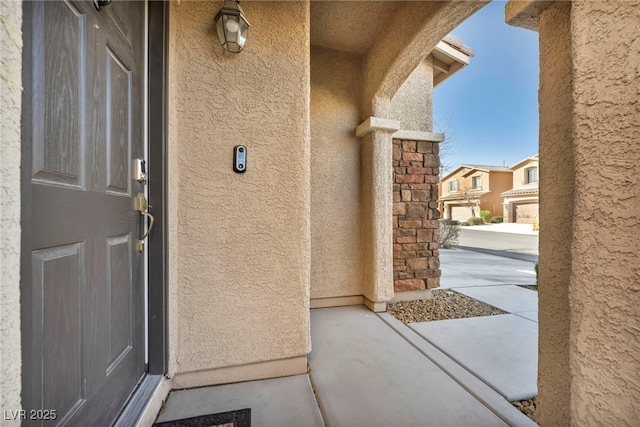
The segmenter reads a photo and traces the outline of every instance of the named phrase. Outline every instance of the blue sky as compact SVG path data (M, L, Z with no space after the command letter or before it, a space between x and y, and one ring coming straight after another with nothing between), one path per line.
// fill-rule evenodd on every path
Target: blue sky
M538 60L538 34L532 31L510 26L504 22L504 1L494 1L476 13L451 33L475 50L475 56L471 58L469 65L441 84L434 90L434 105L435 131L444 131L453 139L443 162L450 170L464 163L491 165L513 164L526 157L538 153L538 109L537 98L539 69Z

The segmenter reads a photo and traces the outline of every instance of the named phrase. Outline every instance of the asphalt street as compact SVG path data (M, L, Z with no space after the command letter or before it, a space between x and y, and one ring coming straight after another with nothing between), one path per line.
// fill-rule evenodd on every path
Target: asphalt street
M473 250L489 254L517 259L533 262L537 262L538 256L538 236L530 234L522 234L503 232L494 232L481 229L476 229L469 227L461 227L459 239L458 248L462 249Z
M441 269L442 273L440 288L464 288L468 287L530 284L535 284L534 262L513 257L496 256L496 254L489 254L480 249L469 250L458 248L440 250ZM506 251L494 251L503 253Z

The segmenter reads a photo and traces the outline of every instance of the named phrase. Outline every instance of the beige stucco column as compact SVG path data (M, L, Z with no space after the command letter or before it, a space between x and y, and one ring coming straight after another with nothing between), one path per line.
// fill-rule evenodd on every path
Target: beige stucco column
M507 21L518 26L538 30L540 34L540 193L539 377L539 403L536 418L542 426L585 425L638 425L640 390L640 262L640 238L636 230L640 217L640 124L638 113L640 42L637 33L640 2L596 2L582 1L549 3L520 1L507 4Z
M374 117L370 117L361 124L356 130L356 136L362 138L362 172L363 198L362 203L363 266L363 292L365 299L365 304L373 311L386 311L386 302L393 297L393 266L392 193L392 134L401 128L399 121Z

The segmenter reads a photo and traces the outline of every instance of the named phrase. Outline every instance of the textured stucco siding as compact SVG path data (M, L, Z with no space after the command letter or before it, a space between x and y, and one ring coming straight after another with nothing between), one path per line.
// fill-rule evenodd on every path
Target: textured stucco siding
M177 216L177 236L170 249L178 253L172 260L178 264L171 282L173 328L175 371L180 373L302 356L310 351L309 322L310 243L309 6L308 2L247 2L242 5L251 24L247 45L239 55L223 52L216 35L213 20L222 2L189 2L171 4L170 99L170 146L175 147L169 165L178 165L178 172L170 172L170 188L174 193L175 205L168 208ZM247 146L247 173L237 174L232 171L233 147L239 144Z
M572 276L569 303L572 308L570 333L573 425L583 425L640 426L640 252L640 107L640 38L638 28L640 21L640 2L602 2L580 1L572 4L571 20L574 98L575 102L573 119L576 195L575 199Z
M431 1L405 2L394 16L380 31L376 41L366 53L363 63L363 120L370 116L387 117L390 112L390 100L415 69L419 62L428 55L441 40L468 17L488 3L488 0L476 1Z
M360 212L361 187L360 178L360 139L355 136L354 130L359 124L361 73L361 55L344 53L329 49L314 47L311 51L311 268L311 298L320 298L357 295L362 295L361 270L362 252L361 245Z
M391 100L391 118L400 121L401 125L401 130L411 130L427 132L433 131L433 102L432 98L433 88L433 61L432 56L428 56L425 60L420 63L398 90Z
M362 138L362 160L361 179L363 183L362 192L362 206L363 246L363 295L371 301L381 302L390 300L394 296L393 283L393 233L392 222L393 216L392 205L393 189L392 138L391 133L378 130L370 133Z
M492 192L482 197L481 210L487 210L491 211L492 216L501 216L503 211L503 206L504 198L500 196L501 193L510 189L512 184L512 173L492 172L489 174L484 172L482 180L483 190L488 190ZM480 212L476 213L479 217Z
M539 168L539 161L531 161L513 170L513 188L520 188L524 187L527 188L531 187L536 185L528 185L526 182L526 170L531 169Z
M21 136L22 50L22 2L0 2L0 103L2 110L0 117L0 133L2 141L0 147L0 310L0 409L7 411L21 409L21 357L20 312L20 183ZM19 421L2 420L2 425L20 425Z
M540 86L539 90L540 118L539 148L540 152L540 221L542 225L539 235L539 358L538 377L539 405L536 416L539 423L544 426L569 426L570 420L569 324L571 312L568 299L571 263L571 252L574 182L574 163L572 145L572 78L570 32L570 4L560 2L546 8L540 16ZM596 286L606 286L600 282Z

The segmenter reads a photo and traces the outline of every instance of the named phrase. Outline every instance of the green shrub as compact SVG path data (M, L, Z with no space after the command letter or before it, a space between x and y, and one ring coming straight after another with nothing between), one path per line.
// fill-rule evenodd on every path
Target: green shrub
M503 217L501 216L495 216L490 219L490 223L503 223Z
M483 220L486 224L487 223L490 221L491 217L492 216L490 211L488 210L481 210L480 212L480 216Z
M458 225L463 226L468 226L470 225L469 222L465 221L463 222L462 222Z
M478 217L473 217L468 219L468 223L471 225L480 225L484 224L484 220L482 218Z
M539 265L537 262L534 267L535 272L536 276L536 285L538 285L538 279L539 269Z
M533 230L535 231L539 231L539 221L535 221L533 224Z

